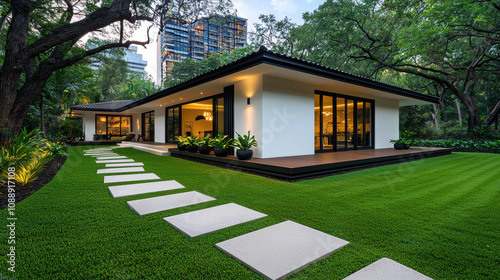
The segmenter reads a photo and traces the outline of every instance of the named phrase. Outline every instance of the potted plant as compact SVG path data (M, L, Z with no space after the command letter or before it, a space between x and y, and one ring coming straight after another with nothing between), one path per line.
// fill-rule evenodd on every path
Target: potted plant
M196 153L198 150L198 141L199 141L198 137L193 135L185 138L183 144L185 144L187 147L187 151L191 153Z
M229 153L229 148L234 147L233 142L234 140L230 138L226 135L219 134L217 137L213 138L210 142L210 146L214 148L214 154L218 157L226 157Z
M250 159L253 155L253 150L251 150L252 147L256 147L257 145L257 141L256 141L254 136L250 136L250 131L248 131L248 134L243 136L238 133L237 134L238 136L234 144L237 149L236 154L239 160L246 160Z
M392 140L389 142L394 143L394 148L397 150L405 149L409 149L410 145L412 145L414 141L413 142L413 138L414 132L411 132L406 130L400 133L400 138L397 140Z
M210 146L210 140L211 142L210 135L211 134L207 134L205 137L201 138L199 138L198 142L199 150L200 154L210 154L210 153L212 149Z
M177 136L176 139L178 142L178 147L179 151L185 151L187 150L187 146L184 143L186 137L181 136Z

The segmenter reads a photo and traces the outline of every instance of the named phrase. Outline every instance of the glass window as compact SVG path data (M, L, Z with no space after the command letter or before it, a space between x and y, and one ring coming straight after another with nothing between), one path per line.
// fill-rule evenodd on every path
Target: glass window
M347 148L354 148L355 141L354 128L354 100L350 99L347 99L347 135L346 133L347 139Z
M337 132L336 130L337 137L336 135L337 143L337 149L342 149L346 148L346 130L347 132L346 125L346 99L344 98L337 98L336 110L337 122Z
M221 98L216 99L216 106L217 122L216 126L217 134L221 133L224 134L224 99L223 97Z
M317 94L315 94L314 108L315 114L315 150L319 150L320 148L321 143L320 140L321 135L320 130L321 130L320 119L320 98L321 96Z
M322 113L323 123L323 150L329 150L333 149L334 141L334 125L333 120L334 122L333 107L333 97L329 96L323 96L323 109Z

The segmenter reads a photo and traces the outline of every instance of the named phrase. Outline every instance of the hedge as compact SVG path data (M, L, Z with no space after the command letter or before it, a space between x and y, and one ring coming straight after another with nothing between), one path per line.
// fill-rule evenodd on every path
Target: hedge
M412 146L425 147L441 147L452 148L456 151L471 152L479 152L496 153L500 153L500 140L490 141L482 141L460 140L426 140L418 139L413 142Z

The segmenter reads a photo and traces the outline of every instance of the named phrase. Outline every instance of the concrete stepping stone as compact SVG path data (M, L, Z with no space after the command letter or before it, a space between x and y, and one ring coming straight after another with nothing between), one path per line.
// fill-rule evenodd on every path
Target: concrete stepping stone
M119 156L119 154L113 153L108 153L106 154L95 154L85 155L87 156L98 157L113 156Z
M100 160L116 159L125 159L128 157L124 156L112 156L108 157L98 157L95 159Z
M216 199L195 191L193 191L180 193L150 198L128 201L127 203L130 208L140 215L143 215L151 213L173 209L177 208L201 203L211 201Z
M267 215L242 206L234 203L231 203L182 214L164 218L165 220L185 234L192 238L232 226L261 218L268 216Z
M113 198L117 198L122 197L135 195L148 193L178 189L184 188L184 186L174 180L169 180L167 181L161 181L155 182L134 184L126 185L112 186L108 187L110 193Z
M399 263L388 258L383 258L367 266L343 279L344 280L377 280L381 279L388 280L398 280L402 279L409 280L433 280L425 275Z
M120 168L113 168L99 169L97 170L97 174L101 174L118 173L122 173L139 172L143 172L145 171L143 167L124 167Z
M131 163L120 163L112 164L114 163L108 164L107 163L105 167L121 167L138 166L143 166L145 165L141 162L133 162Z
M349 242L314 229L291 221L287 221L227 240L216 244L216 246L227 254L235 258L261 275L268 279L282 279L319 260L327 257L335 251L350 243Z
M133 181L152 180L156 180L161 178L156 175L157 174L151 173L145 173L141 174L136 174L120 175L116 175L104 176L104 183L109 183L124 182Z
M132 159L119 159L117 160L97 160L96 163L127 163L134 162L134 160Z

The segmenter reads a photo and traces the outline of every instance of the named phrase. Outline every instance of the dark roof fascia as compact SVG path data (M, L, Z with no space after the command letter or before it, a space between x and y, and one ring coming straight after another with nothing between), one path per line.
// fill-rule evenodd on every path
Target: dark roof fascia
M390 93L406 97L408 97L432 103L439 103L439 98L434 96L425 95L420 93L380 82L345 72L319 65L309 62L277 54L266 52L268 53L264 53L264 62L270 64L277 66L300 71L327 78L349 83Z
M104 112L119 112L124 111L120 109L124 107L120 107L119 109L97 109L87 108L89 109L83 108L72 108L75 106L71 106L70 109L72 111L87 111Z
M117 112L121 112L153 101L202 84L255 66L264 63L302 72L357 85L411 98L433 103L438 103L440 98L426 95L413 91L397 87L356 75L323 66L310 62L267 51L258 51L257 53L250 54L231 63L225 65L169 88L116 109L102 109L98 110L92 109L74 109L82 111Z

